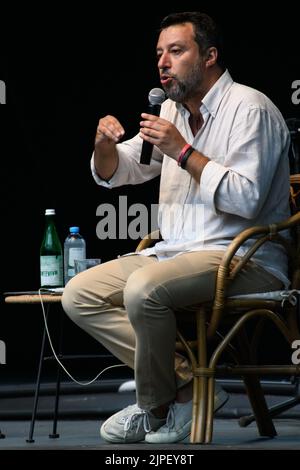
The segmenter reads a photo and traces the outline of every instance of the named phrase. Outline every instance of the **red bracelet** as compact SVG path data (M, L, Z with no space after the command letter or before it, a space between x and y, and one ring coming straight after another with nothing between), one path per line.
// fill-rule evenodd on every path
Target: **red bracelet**
M177 161L179 167L180 165L181 167L181 163L182 159L187 151L188 150L192 147L191 146L190 144L185 144L180 153Z

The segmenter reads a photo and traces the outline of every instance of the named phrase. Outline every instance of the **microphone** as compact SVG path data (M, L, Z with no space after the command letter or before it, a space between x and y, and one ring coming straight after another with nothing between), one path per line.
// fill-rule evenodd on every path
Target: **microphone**
M159 88L153 88L149 93L148 98L149 102L148 109L148 114L159 116L160 112L161 105L165 99L165 94L163 90ZM144 140L143 142L141 154L140 159L140 163L148 165L150 164L153 148L153 144L149 142Z

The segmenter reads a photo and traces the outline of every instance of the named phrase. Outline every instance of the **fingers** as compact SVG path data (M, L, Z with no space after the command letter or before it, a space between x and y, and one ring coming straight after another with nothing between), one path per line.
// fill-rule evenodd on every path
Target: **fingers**
M156 116L143 113L142 116L145 119L142 121L140 121L141 130L152 129L158 131L163 128L163 122L160 118Z
M164 134L166 130L168 123L164 120L154 115L143 113L140 115L146 120L140 121L140 136L146 140L153 139L157 140L161 138Z
M140 123L140 137L144 140L158 147L161 152L176 160L181 150L186 142L184 138L175 126L169 121L158 116L142 113L142 120Z
M143 119L146 119L150 121L156 121L160 118L157 116L152 114L142 113L141 115Z
M125 131L119 122L115 117L109 115L100 119L99 122L96 133L96 142L100 142L106 139L110 139L117 143L124 135Z

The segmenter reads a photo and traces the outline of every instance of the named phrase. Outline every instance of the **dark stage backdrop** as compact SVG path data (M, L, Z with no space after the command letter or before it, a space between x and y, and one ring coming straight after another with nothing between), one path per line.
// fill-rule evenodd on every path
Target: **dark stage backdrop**
M45 208L55 208L57 212L57 224L61 240L66 237L69 225L79 225L86 241L88 257L100 257L105 261L135 248L136 240L99 240L96 235L97 207L104 202L113 203L118 210L119 196L127 195L129 204L137 201L148 205L157 201L159 181L155 180L144 185L122 188L109 191L97 186L91 177L89 165L98 118L108 113L117 116L126 129L126 138L134 135L138 130L140 113L146 109L148 91L159 84L155 54L156 34L161 18L172 11L200 10L210 14L220 23L225 41L228 68L235 80L256 88L267 94L281 110L285 118L300 117L300 105L292 101L293 81L300 80L299 23L293 2L285 2L262 14L261 3L228 3L218 6L219 2L172 2L164 1L138 7L93 7L72 4L67 13L58 8L31 11L26 8L3 16L3 30L1 40L0 79L6 83L7 104L0 106L1 129L0 133L2 209L1 242L2 291L36 289L39 284L39 249L43 232ZM2 373L23 373L28 377L34 374L41 333L41 314L38 307L24 309L4 306L1 302L0 339L5 341L7 349L7 366L0 365ZM66 348L76 352L94 352L100 350L97 344L68 321L66 335Z

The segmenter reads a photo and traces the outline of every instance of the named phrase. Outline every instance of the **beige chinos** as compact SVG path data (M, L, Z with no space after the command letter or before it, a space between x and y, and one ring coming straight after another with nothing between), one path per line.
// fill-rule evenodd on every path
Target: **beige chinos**
M98 341L115 356L134 370L137 390L137 403L142 409L150 410L174 399L177 387L190 380L191 375L187 367L187 361L180 356L175 355L176 327L176 315L184 314L184 310L178 311L192 305L211 300L214 294L216 271L224 252L220 251L199 251L185 253L167 260L159 261L155 256L131 255L121 257L90 269L79 274L69 281L65 289L62 300L64 310L74 322ZM277 290L283 287L281 281L265 270L250 261L247 267L240 272L229 290L229 295Z

